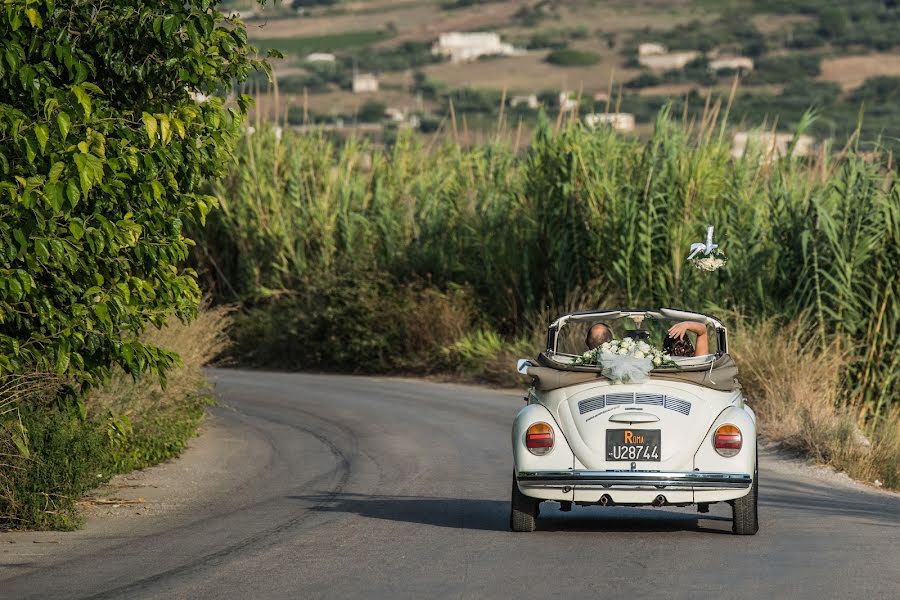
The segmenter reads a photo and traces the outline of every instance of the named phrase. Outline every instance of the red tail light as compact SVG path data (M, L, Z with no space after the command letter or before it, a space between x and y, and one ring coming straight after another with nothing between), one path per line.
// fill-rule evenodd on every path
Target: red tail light
M546 423L540 422L530 426L526 432L525 443L530 452L536 455L543 455L549 453L554 444L554 436L553 429Z
M738 427L730 424L719 426L714 435L714 447L721 456L728 457L734 456L739 453L742 446L742 434Z

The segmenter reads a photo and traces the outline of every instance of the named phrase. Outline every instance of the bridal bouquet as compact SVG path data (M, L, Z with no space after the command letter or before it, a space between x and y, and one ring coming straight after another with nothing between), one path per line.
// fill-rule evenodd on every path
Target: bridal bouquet
M690 253L687 259L690 262L697 268L706 271L715 271L724 266L728 258L719 250L719 245L713 242L713 236L714 228L710 225L707 232L707 238L705 243L700 242L691 244Z
M725 265L727 258L724 254L719 253L718 251L715 251L709 255L698 258L691 259L692 264L697 268L706 271L715 271Z
M636 341L630 338L607 342L575 359L574 365L597 365L601 367L601 373L612 381L624 383L645 381L652 369L664 366L678 366L672 360L659 349L643 341Z

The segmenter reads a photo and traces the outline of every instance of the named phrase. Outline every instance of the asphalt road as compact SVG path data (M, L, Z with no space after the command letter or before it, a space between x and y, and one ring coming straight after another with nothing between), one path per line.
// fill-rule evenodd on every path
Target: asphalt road
M215 371L221 403L215 418L246 443L248 450L229 459L229 471L238 483L187 514L174 515L166 525L80 545L76 554L0 570L0 598L577 598L900 598L900 497L836 483L765 453L761 457L760 533L753 537L732 536L728 505L714 505L706 516L688 509L593 507L562 513L552 503L543 505L538 532L518 535L507 531L511 460L508 437L511 420L521 404L521 395L469 387L403 380L229 371Z

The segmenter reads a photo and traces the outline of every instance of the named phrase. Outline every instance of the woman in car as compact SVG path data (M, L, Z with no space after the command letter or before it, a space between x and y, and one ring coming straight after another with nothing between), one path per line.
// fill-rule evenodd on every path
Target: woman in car
M674 324L668 331L663 343L663 352L671 356L682 356L687 357L708 355L709 351L706 326L702 323L690 321L685 321ZM688 332L696 334L696 350L691 341Z

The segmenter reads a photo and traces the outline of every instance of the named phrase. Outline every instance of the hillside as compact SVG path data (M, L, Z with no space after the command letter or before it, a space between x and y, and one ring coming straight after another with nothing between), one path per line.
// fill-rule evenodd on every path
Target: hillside
M638 134L646 131L661 106L672 102L674 114L697 117L710 98L728 99L736 77L739 82L729 122L793 131L809 108L818 116L808 131L820 142L831 139L840 148L856 128L861 109L864 113L862 140L870 141L882 135L890 145L900 136L897 120L900 95L900 8L895 0L862 0L850 6L831 0L748 1L674 0L599 1L595 0L377 0L354 2L331 0L296 0L260 9L251 1L231 2L247 24L251 40L262 49L275 48L285 55L275 63L280 97L265 93L267 82L258 81L261 117L285 119L292 124L314 123L344 129L365 122L368 132L411 126L427 133L436 130L453 109L458 128L476 139L478 130L494 130L502 108L507 124L532 126L541 107L552 116L577 104L581 114L596 112L626 112L634 115ZM492 32L513 49L512 53L459 61L433 54L432 46L444 32ZM379 90L352 92L354 75L373 75ZM641 44L650 54L640 55Z

